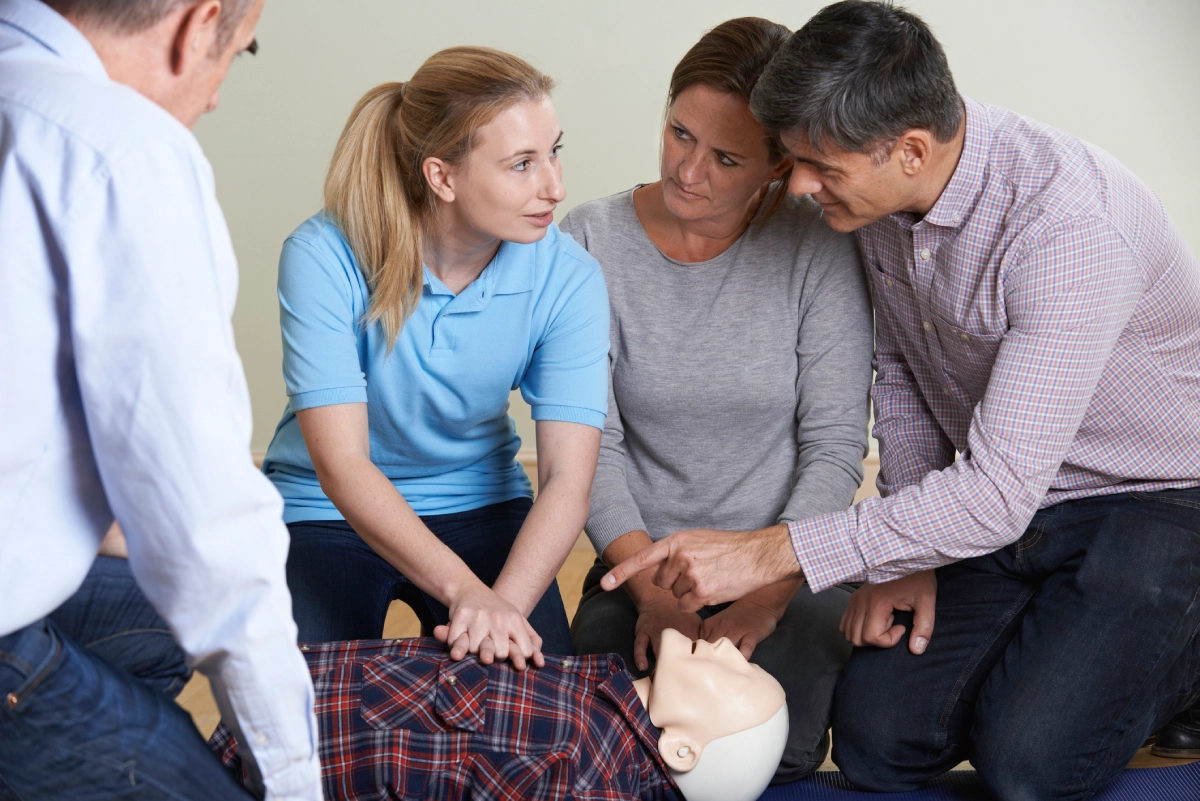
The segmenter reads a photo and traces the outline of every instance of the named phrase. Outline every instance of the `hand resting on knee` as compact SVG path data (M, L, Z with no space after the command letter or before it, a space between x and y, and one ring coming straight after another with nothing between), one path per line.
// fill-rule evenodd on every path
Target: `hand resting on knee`
M894 622L894 611L913 611L913 626L909 641L909 650L916 655L924 653L934 629L937 580L933 570L919 572L894 581L878 584L866 584L853 593L838 628L850 643L857 647L871 646L890 648L896 645L904 635L904 626Z

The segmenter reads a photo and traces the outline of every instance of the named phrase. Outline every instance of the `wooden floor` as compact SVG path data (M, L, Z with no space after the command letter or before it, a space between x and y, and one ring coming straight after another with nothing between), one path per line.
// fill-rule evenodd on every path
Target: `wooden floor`
M595 553L587 538L581 534L558 575L558 582L569 619L573 618L579 602L584 578L595 559ZM208 681L197 673L178 697L178 701L191 715L201 733L207 738L215 728L220 717L210 691ZM415 615L408 606L400 602L392 602L382 635L386 638L399 638L419 635L420 627ZM1129 767L1140 768L1164 767L1185 764L1190 760L1165 759L1153 756L1147 747L1139 750ZM866 476L855 502L874 493L875 468L868 462ZM820 770L837 770L832 762L827 759ZM969 768L968 762L959 767Z

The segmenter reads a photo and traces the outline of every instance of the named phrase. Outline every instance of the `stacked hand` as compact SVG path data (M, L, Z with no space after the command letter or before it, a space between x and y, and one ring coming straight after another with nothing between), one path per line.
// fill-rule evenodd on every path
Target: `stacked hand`
M497 659L510 661L515 669L524 670L529 662L538 667L544 666L544 658L541 650L542 640L519 609L481 582L469 587L453 600L449 607L450 625L438 625L433 632L435 637L450 647L451 660L461 660L469 653L476 653L483 664L488 665Z
M896 645L904 635L904 626L894 623L894 610L913 611L913 625L909 640L909 650L916 655L924 653L934 630L937 583L935 573L930 569L891 582L864 585L853 594L838 628L855 647L871 646L890 648Z

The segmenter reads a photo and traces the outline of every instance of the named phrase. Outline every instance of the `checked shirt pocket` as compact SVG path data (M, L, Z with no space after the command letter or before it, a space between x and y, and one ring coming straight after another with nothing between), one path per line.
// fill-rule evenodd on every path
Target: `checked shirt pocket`
M457 730L475 732L483 730L486 721L487 669L471 660L449 663L434 659L398 659L388 656L380 656L365 663L362 668L361 715L371 727L382 730L403 729L408 731L431 734Z
M935 317L944 363L943 368L968 394L973 403L978 403L985 394L1003 336L987 332L972 331L940 317Z

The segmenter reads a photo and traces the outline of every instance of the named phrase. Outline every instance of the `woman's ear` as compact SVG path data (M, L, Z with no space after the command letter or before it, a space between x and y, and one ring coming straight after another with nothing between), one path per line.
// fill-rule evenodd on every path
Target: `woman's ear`
M669 767L678 772L687 772L693 769L698 762L703 748L689 738L679 736L668 732L665 730L659 741L659 751L664 761Z
M423 162L422 169L424 177L434 194L441 200L448 203L455 201L455 193L449 164L441 159L434 157L429 157Z
M784 178L789 175L794 166L795 162L794 157L788 155L781 159L774 167L771 174L771 181L779 180Z

